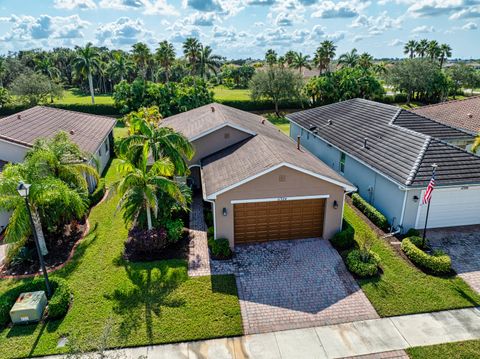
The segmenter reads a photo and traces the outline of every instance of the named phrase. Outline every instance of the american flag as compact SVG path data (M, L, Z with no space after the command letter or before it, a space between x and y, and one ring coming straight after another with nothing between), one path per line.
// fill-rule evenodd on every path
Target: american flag
M426 204L430 202L433 190L434 190L435 184L435 170L433 170L432 176L430 181L425 192L422 202L422 204Z

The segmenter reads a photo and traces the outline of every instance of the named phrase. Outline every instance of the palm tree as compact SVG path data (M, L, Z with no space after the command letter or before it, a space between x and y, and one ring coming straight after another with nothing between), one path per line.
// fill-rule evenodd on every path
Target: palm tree
M295 69L299 69L299 73L303 75L303 68L311 69L311 67L308 60L310 56L308 55L303 55L301 52L297 53L295 51L295 55L292 62L290 66Z
M200 56L200 52L202 47L201 43L195 38L190 37L186 39L183 45L183 52L186 59L188 60L190 68L190 71L192 75L196 73L196 69L199 61Z
M448 58L452 56L452 51L451 47L447 44L441 44L440 47L439 52L440 68L443 68L443 66L445 62L447 59Z
M417 43L417 47L416 52L420 57L424 58L429 45L429 43L427 39L423 39L418 42Z
M342 54L339 58L338 60L338 64L343 66L352 68L358 65L359 57L357 50L357 49L353 48L350 52Z
M35 70L47 76L49 80L50 90L52 89L52 83L54 79L59 77L60 76L60 72L55 66L51 60L50 57L46 56L41 58L36 59L35 64ZM50 91L50 102L53 103L53 93L54 92Z
M139 42L132 45L132 51L133 59L137 66L143 80L146 80L148 70L148 66L151 57L151 53L149 47L145 43Z
M30 220L24 199L17 193L17 187L20 182L31 183L29 198L32 212L40 214L42 220L42 224L61 224L73 218L81 218L86 212L88 208L88 203L78 190L72 188L60 179L50 176L39 176L38 170L32 172L33 166L29 166L25 163L19 164L10 164L5 166L0 176L0 210L8 212L12 212L8 225L5 232L5 239L9 242L15 242L28 238L31 234Z
M92 103L93 105L95 102L94 96L93 77L93 72L100 68L100 57L97 50L93 46L90 42L83 48L77 47L77 56L74 60L74 66L77 72L82 75L87 76L88 80Z
M313 60L315 65L319 68L320 74L321 76L324 70L328 71L330 63L335 56L336 47L333 42L329 40L324 40L317 49Z
M290 66L293 62L296 55L296 52L292 50L290 50L286 52L284 56L284 59L287 65Z
M59 179L74 189L84 190L88 190L87 176L89 176L98 182L99 174L95 167L89 164L86 160L87 154L83 153L78 146L78 145L71 141L68 134L64 132L59 132L51 139L40 139L35 142L31 150L27 152L25 165L31 175L36 173L39 176L51 176Z
M413 40L410 40L405 44L404 49L404 54L409 54L410 59L415 57L415 52L416 52L418 48L418 44L417 41Z
M471 149L473 153L476 153L477 150L480 149L480 133L479 133L474 142Z
M156 56L163 70L164 68L166 81L168 84L169 80L170 69L175 59L175 50L173 45L167 41L163 41L159 43L159 46L156 51Z
M176 201L182 208L186 209L187 201L179 185L174 181L170 179L173 175L175 169L173 163L167 158L161 158L153 163L149 169L148 159L150 151L148 142L143 145L140 161L136 162L132 162L127 159L119 159L118 170L123 176L120 180L114 183L112 187L119 192L120 196L119 206L123 211L123 218L126 223L136 222L142 211L146 211L148 231L153 229L152 218L152 213L157 216L159 205L159 193L166 195Z
M201 45L199 53L199 61L198 65L200 73L200 77L205 78L211 70L215 75L218 69L221 65L222 57L218 55L212 54L212 50L210 46L205 46Z
M440 48L438 42L435 40L433 40L429 42L428 45L426 52L430 58L431 59L433 60L438 58L440 55Z
M366 53L362 53L358 58L358 66L363 69L366 70L367 70L373 67L374 65L373 61L373 57L369 54L365 52Z
M277 64L277 53L276 51L272 49L268 49L265 55L265 58L266 62L269 66L273 66L276 62Z
M113 53L113 57L109 65L109 72L114 78L118 78L122 82L134 69L133 63L128 58L122 51L118 51Z
M373 70L375 74L379 76L383 76L387 74L388 72L388 65L386 62L382 61L376 64L375 63Z
M140 159L144 144L148 142L154 162L165 157L171 161L174 167L174 174L180 176L184 176L188 171L188 165L186 161L191 159L195 153L193 147L186 137L169 127L158 127L162 117L156 107L151 108L145 108L128 115L128 123L130 132L130 136L121 141L119 147L120 154L124 157L128 157L134 164Z

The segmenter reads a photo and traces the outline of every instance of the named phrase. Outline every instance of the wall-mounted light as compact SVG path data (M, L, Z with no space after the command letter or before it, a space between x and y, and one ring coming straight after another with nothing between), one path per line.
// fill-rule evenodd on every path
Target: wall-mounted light
M413 200L414 202L418 202L419 201L419 197L415 195L414 197L413 195Z
M338 203L335 199L333 202L333 208L336 209L338 208Z
M227 209L224 207L222 211L223 216L227 216Z

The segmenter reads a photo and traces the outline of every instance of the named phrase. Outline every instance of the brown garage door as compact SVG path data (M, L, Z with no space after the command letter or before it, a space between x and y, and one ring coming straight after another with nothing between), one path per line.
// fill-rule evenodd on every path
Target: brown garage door
M234 236L236 244L267 241L321 237L323 232L324 211L325 205L325 199L313 199L309 200L299 200L234 204L234 228L235 232Z

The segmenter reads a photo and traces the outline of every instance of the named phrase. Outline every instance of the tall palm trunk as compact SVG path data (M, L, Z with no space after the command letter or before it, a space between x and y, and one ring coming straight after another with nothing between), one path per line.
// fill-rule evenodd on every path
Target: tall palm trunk
M89 70L88 75L89 88L91 96L92 104L95 104L94 94L93 79L91 71L90 72Z
M151 214L151 210L148 204L146 204L147 221L147 224L148 230L152 230L153 228Z
M170 82L169 81L169 67L167 66L165 66L165 75L166 83Z

